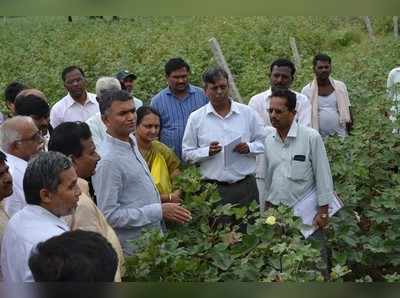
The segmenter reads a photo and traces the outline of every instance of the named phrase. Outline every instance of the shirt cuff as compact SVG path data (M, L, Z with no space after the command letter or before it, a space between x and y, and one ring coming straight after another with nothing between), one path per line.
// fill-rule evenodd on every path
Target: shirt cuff
M152 222L157 222L162 220L162 212L161 203L157 203L148 205L142 207L142 209L147 218Z
M318 195L318 204L319 206L323 206L329 204L333 201L334 197L334 193L332 192L328 193L327 193L320 195Z

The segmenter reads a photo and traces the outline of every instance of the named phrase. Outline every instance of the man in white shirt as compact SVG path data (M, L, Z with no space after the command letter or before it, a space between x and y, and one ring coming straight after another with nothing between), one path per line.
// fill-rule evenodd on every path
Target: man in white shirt
M277 59L270 65L270 89L253 96L250 100L248 105L256 111L263 120L265 126L271 126L270 118L267 111L269 107L272 92L277 89L289 89L293 82L296 71L295 65L289 59ZM311 126L311 106L309 100L305 95L293 91L296 95L297 98L295 120L300 124L306 126ZM264 190L264 172L261 165L260 156L257 156L257 168L256 172L257 184L260 195L260 200L263 196Z
M311 127L319 131L319 132L323 138L336 135L343 137L347 136L352 126L352 118L349 97L346 85L342 81L335 80L330 77L332 69L331 62L331 58L325 54L317 54L313 60L313 69L315 76L314 80L303 88L302 93L309 98L311 105Z
M4 198L9 196L13 193L12 184L12 178L9 172L9 168L6 162L6 155L0 151L0 247L3 239L4 231L7 225L9 220L8 216L4 210L2 202ZM3 277L1 267L0 265L0 282L3 281ZM0 256L1 254L1 247L0 249Z
M182 149L184 162L199 163L201 174L205 180L216 183L222 199L220 204L237 204L241 207L250 205L253 201L258 202L258 192L254 175L256 167L255 156L264 152L263 144L265 137L262 120L252 109L245 105L233 101L229 96L228 74L221 68L215 68L207 71L203 77L205 93L211 102L190 114L183 138ZM225 164L223 146L229 144L232 140L240 138L240 143L234 147L234 162L229 165Z
M86 81L84 73L82 69L76 66L69 66L62 71L62 79L64 83L64 86L68 92L68 94L56 103L52 108L50 114L50 123L53 128L64 122L85 121L95 114L99 112L99 107L96 99L96 95L86 91Z
M16 116L5 121L0 128L0 142L1 150L7 155L7 163L10 168L10 172L13 178L13 194L4 200L4 208L10 218L18 211L22 209L26 204L23 188L23 177L26 169L27 163L30 159L42 149L43 145L43 139L40 132L33 121L31 117L23 116Z
M78 178L72 163L69 158L62 154L57 152L42 152L28 164L23 182L25 195L28 205L11 218L6 228L2 245L1 265L3 270L4 278L6 282L20 282L33 281L32 274L28 265L28 261L32 250L39 243L45 241L50 238L61 234L69 230L68 226L60 217L71 214L76 207L81 193L77 182Z
M400 111L400 67L396 67L390 71L387 80L387 93L389 98L393 101L393 106L391 107L391 111L390 120L395 121ZM398 128L396 131L398 132Z
M141 108L139 107L143 106L143 101L137 98L133 95L133 91L134 83L137 78L137 76L127 70L121 70L116 74L116 78L117 78L121 85L122 90L125 90L132 95L135 105L136 109Z

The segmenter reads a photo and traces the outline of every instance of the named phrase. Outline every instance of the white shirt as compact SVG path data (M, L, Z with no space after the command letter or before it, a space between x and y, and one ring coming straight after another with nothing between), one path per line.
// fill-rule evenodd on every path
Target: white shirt
M263 144L265 136L262 120L258 116L252 109L245 105L231 101L231 111L223 118L215 111L211 103L209 103L196 111L191 113L188 120L183 139L182 147L183 159L188 162L200 164L200 168L203 178L221 181L231 183L238 181L250 174L254 174L256 169L255 156L264 152L264 148ZM213 156L209 156L209 146L211 142L217 141L223 146L239 136L248 144L250 150L250 154L241 154L237 156L237 161L229 168L224 168L224 152L222 151Z
M273 90L269 89L261 93L254 95L250 100L248 104L250 107L254 109L263 120L265 126L272 126L270 120L269 113L268 115L267 109L269 109L270 99ZM304 95L295 91L290 90L296 94L296 111L295 120L300 124L306 126L311 126L311 104L308 98ZM260 156L258 156L257 159L256 178L264 178L264 170L261 165Z
M393 99L393 101L400 101L400 67L398 67L391 70L388 76L387 83L387 90L389 97Z
M96 95L91 93L87 92L87 100L83 105L77 102L73 99L69 93L55 104L52 108L50 114L50 123L54 129L60 124L64 122L72 122L79 121L83 122L95 114L99 112L99 107L98 103L96 99Z
M275 205L284 204L288 206L292 206L298 201L312 188L316 186L317 192L318 202L320 206L326 205L334 198L333 189L333 183L329 163L322 138L318 132L314 129L300 125L299 126L294 120L286 138L283 142L276 130L268 134L265 140L265 153L263 156L262 162L265 172L265 200L270 202Z
M99 112L87 119L86 121L91 131L93 141L95 144L96 148L99 148L103 140L105 139L106 135L106 127L104 123L101 118L101 113ZM142 106L143 106L143 102L135 97L133 97L135 105L136 110L137 109Z
M6 228L3 238L2 246L1 265L5 282L20 282L33 281L33 277L28 265L28 261L32 250L39 243L70 230L67 224L61 219L38 205L27 205L26 207L14 215L10 220Z
M10 154L6 154L7 160L7 164L9 167L9 171L13 179L13 191L12 195L4 199L4 208L6 212L10 218L17 212L22 209L27 205L25 198L23 187L23 179L28 163L24 160Z

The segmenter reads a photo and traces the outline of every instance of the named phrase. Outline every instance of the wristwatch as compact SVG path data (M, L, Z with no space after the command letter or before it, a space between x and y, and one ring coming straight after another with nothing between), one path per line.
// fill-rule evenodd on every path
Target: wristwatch
M326 219L328 216L328 214L324 213L322 215L321 213L321 218Z

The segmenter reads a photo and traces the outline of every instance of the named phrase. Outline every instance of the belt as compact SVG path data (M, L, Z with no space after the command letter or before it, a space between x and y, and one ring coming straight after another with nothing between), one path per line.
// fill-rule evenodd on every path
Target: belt
M232 183L210 179L205 179L204 182L211 183L223 186L225 186L237 184L243 182L247 179L251 177L251 175L248 175L244 177L244 178Z

